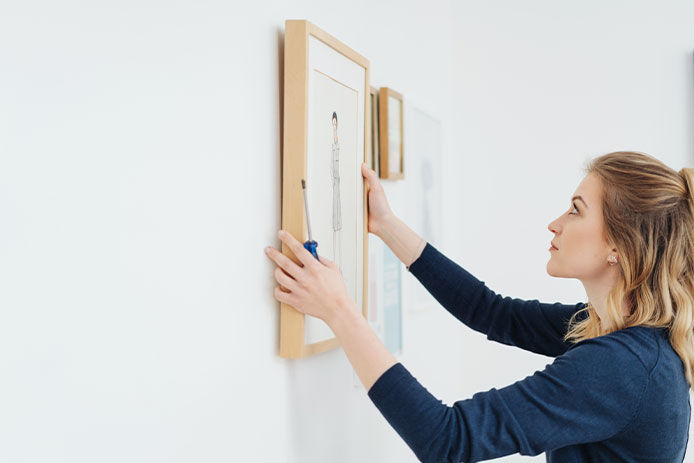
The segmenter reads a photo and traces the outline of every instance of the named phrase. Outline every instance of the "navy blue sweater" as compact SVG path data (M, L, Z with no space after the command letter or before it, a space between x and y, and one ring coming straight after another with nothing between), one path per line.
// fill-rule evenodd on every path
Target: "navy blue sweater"
M408 269L450 313L473 330L486 334L488 339L555 358L545 369L505 387L494 388L448 406L428 392L400 362L380 376L368 392L370 399L422 462L477 462L517 453L534 456L546 452L546 461L554 463L617 462L682 463L686 449L690 417L689 390L681 360L669 343L666 329L636 326L573 344L562 341L570 316L587 304L542 303L537 300L523 300L497 295L478 279L427 244L421 256Z

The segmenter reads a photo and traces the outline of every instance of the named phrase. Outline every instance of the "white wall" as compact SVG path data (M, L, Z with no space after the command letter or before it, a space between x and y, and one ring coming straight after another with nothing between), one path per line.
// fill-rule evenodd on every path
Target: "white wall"
M280 226L280 71L284 19L307 18L372 60L372 83L392 86L449 122L453 92L450 4L349 4L337 9L327 2L261 3L132 1L112 3L55 2L5 4L0 18L1 105L0 232L0 366L0 461L130 462L215 461L408 461L413 455L371 404L363 388L354 388L351 367L340 349L298 362L278 358L278 305L272 297L272 266L262 251L267 244L280 244L274 235ZM444 324L441 312L423 318L421 325L437 337L405 333L415 358L440 359L440 367L450 367L460 358L459 325ZM414 361L406 364L436 392L451 395L461 386L462 375ZM443 80L431 82L433 68L445 70ZM394 207L398 208L398 187L393 185Z
M444 121L444 250L499 293L576 303L585 297L578 281L554 280L545 274L550 221L566 209L584 159L618 148L645 150L676 168L694 164L691 6L684 2L645 3L561 2L351 2L340 7L331 2L160 2L146 0L114 3L46 2L4 3L0 17L0 460L15 462L415 461L414 456L374 408L362 388L354 388L351 367L340 349L296 362L278 358L278 307L272 297L272 267L262 252L280 226L280 82L283 20L306 17L371 60L373 84L401 90L407 100ZM551 359L490 343L441 311L409 315L405 320L405 350L400 359L430 391L449 404L479 391L509 384L543 367ZM405 215L404 182L386 185L395 211ZM527 457L507 457L503 461L529 461Z

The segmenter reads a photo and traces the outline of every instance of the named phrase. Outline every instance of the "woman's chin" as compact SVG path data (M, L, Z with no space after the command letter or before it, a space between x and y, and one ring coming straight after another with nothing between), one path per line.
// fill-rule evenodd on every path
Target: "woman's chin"
M560 277L553 265L551 265L551 262L548 262L546 266L546 270L549 276L556 277Z
M547 272L549 276L557 278L575 278L575 276L569 275L565 273L559 271L555 269L548 265L546 269Z

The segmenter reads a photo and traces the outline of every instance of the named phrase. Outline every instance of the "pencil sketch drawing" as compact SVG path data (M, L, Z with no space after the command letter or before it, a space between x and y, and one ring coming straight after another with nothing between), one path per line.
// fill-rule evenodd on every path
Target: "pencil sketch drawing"
M333 238L333 252L334 260L342 273L341 244L341 236L342 224L341 209L340 186L340 178L339 159L340 149L338 137L338 120L337 113L333 111L332 116L333 137L332 148L331 177L332 177L332 216Z

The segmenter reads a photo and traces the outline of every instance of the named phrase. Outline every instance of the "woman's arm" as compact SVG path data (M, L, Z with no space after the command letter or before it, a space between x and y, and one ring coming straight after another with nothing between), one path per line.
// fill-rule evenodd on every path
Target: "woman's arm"
M408 269L437 300L450 313L473 330L486 334L488 339L544 355L555 357L568 350L569 344L563 340L570 317L585 304L544 303L537 300L524 300L503 296L494 292L472 274L436 250L395 215L389 207L384 191L374 171L363 165L362 173L367 182L369 206L368 221L369 231L380 237Z
M361 314L355 304L350 301L352 305L339 312L337 316L327 322L329 326L340 342L343 349L364 387L368 391L383 373L398 362L377 336L366 320Z
M404 265L408 268L421 254L427 242L410 228L401 220L397 216L393 215L385 220L383 226L376 235L387 245Z
M652 347L643 345L642 340L623 332L584 341L561 356L543 370L505 387L476 393L471 398L457 401L451 406L444 404L419 383L401 363L395 364L382 375L368 392L369 398L422 462L477 462L512 454L531 455L576 444L603 441L622 431L636 416L644 401L644 393L650 377L639 356Z
M584 303L570 304L541 302L537 299L525 300L497 294L482 281L441 253L428 242L417 260L409 267L409 271L448 312L471 329L487 335L487 339L552 357L565 353L571 344L563 339L571 316L583 308ZM583 311L576 319L581 319L587 314Z

